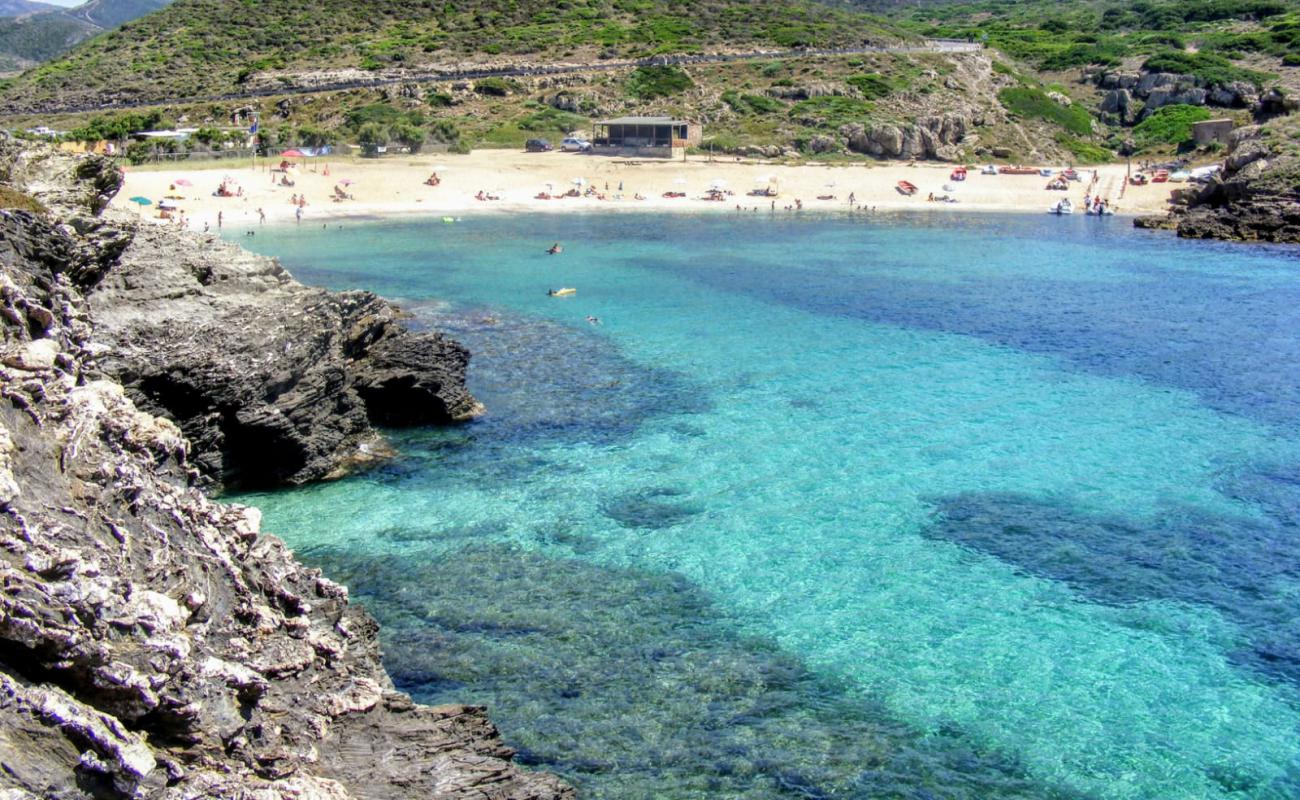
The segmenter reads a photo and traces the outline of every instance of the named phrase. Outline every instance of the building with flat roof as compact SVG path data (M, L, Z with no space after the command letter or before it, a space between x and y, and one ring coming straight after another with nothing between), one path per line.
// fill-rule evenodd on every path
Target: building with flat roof
M593 127L592 150L596 154L659 157L671 157L679 153L684 154L685 148L699 145L702 138L702 129L699 123L657 116L627 116L595 122Z
M1214 142L1227 143L1234 126L1233 120L1225 118L1195 122L1192 126L1192 132L1196 144L1202 146Z

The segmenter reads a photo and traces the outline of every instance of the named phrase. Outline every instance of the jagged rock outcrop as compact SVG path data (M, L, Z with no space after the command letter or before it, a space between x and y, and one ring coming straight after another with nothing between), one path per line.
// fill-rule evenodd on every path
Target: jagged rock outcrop
M867 126L855 123L843 126L839 132L846 140L850 150L883 158L934 159L945 161L958 161L962 155L961 145L974 125L970 118L961 114L919 117L914 123L902 126L887 124Z
M1128 122L1128 110L1134 99L1144 100L1144 104L1137 118L1144 118L1163 106L1176 104L1209 105L1227 108L1250 108L1258 113L1261 99L1258 89L1251 83L1243 81L1209 83L1194 75L1158 72L1130 73L1097 68L1092 68L1084 71L1083 78L1105 91L1099 110L1103 113L1119 117L1119 122Z
M1128 89L1120 88L1115 88L1106 92L1098 109L1103 115L1111 117L1120 124L1127 124L1132 121L1133 96Z
M470 419L482 410L463 384L469 356L463 348L434 331L412 333L403 327L399 310L368 292L332 293L299 285L275 260L253 255L212 235L183 233L123 218L101 219L87 213L69 216L74 233L67 246L90 255L76 260L76 280L87 296L85 306L95 326L100 368L124 385L138 406L173 420L196 446L193 463L212 485L247 488L300 483L339 475L388 453L374 426L446 423ZM86 178L67 172L68 157L48 156L42 169L26 162L23 185L43 201L65 209L101 195L106 179L92 170ZM35 179L38 172L56 176L52 182ZM81 164L106 163L93 158Z
M1141 218L1134 223L1141 227L1173 227L1181 237L1253 241L1300 243L1300 158L1277 147L1276 140L1263 139L1258 125L1234 131L1222 170L1199 191L1186 197L1186 205L1176 207L1169 217Z
M241 798L339 800L350 798L570 798L573 792L552 776L518 771L481 707L421 707L396 690L382 669L374 620L348 602L347 590L297 563L279 539L260 533L257 510L212 502L195 486L194 447L175 423L141 410L99 362L106 353L82 287L97 255L70 224L58 225L26 211L0 211L0 765L0 798ZM401 370L408 352L401 336L366 345L383 351L384 368ZM151 238L137 235L129 248L150 247Z

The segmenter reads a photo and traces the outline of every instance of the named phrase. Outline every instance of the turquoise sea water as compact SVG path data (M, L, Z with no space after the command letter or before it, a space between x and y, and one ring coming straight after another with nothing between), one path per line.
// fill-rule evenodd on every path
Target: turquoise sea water
M549 216L266 228L246 241L313 285L377 290L473 349L471 386L490 414L463 428L394 432L404 457L381 469L337 483L240 498L266 511L264 527L351 588L385 625L386 662L399 685L424 702L485 702L523 762L559 772L593 798L850 798L883 797L1300 798L1300 250L1193 243L1135 232L1121 221L998 216L837 218ZM553 286L577 286L573 298L546 297Z

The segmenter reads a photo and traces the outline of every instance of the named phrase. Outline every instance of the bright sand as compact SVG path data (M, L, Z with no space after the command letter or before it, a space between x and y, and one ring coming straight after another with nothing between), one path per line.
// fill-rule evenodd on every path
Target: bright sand
M304 222L337 217L409 214L454 214L490 211L591 211L596 210L735 211L737 205L768 211L773 201L781 214L799 198L805 211L846 211L851 192L860 206L882 210L935 210L1045 213L1049 207L1067 195L1080 208L1094 169L1098 174L1097 188L1121 214L1157 213L1164 210L1174 183L1125 187L1126 165L1118 164L1080 169L1083 180L1071 183L1068 192L1045 190L1049 179L1036 175L985 175L973 170L965 182L950 181L951 164L784 165L693 157L687 161L628 160L559 152L535 153L483 149L468 155L443 154L369 159L332 157L296 160L288 174L295 186L279 186L278 158L258 159L255 167L206 165L196 170L183 165L128 168L126 184L113 203L155 220L160 216L156 205L138 208L128 198L144 196L156 204L168 195L177 196L191 228L214 223L220 211L225 225L245 225L258 219L257 209L264 209L268 222L292 222L296 216L290 197L305 194ZM535 199L540 192L559 194L571 189L579 179L608 198ZM240 197L217 197L213 194L226 176L244 192ZM733 193L720 203L701 199L714 184ZM779 192L776 198L748 196L750 190L771 185ZM904 179L919 187L915 196L902 196L895 187ZM343 189L355 199L334 202L335 186L350 181ZM927 202L930 193L957 197L957 203ZM438 187L423 184L434 170L442 180ZM499 197L495 202L474 199L480 190ZM665 192L686 192L686 198L664 198Z

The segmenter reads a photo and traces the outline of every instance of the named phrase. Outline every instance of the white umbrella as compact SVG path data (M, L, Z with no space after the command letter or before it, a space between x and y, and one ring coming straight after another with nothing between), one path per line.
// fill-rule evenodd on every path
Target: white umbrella
M684 178L678 178L673 181L674 184L681 185L685 185L688 181Z
M766 175L768 176L760 176L755 178L755 182L759 184L765 184L773 182L775 180L774 176Z
M446 165L440 164L436 164L431 168L436 171L440 171L450 169Z
M835 188L837 184L836 181L833 180L825 184L828 188Z
M710 183L710 188L717 190L725 189L727 185L727 181L720 179L715 179Z
M579 177L572 179L572 183L577 186L583 186L586 182L584 178Z

